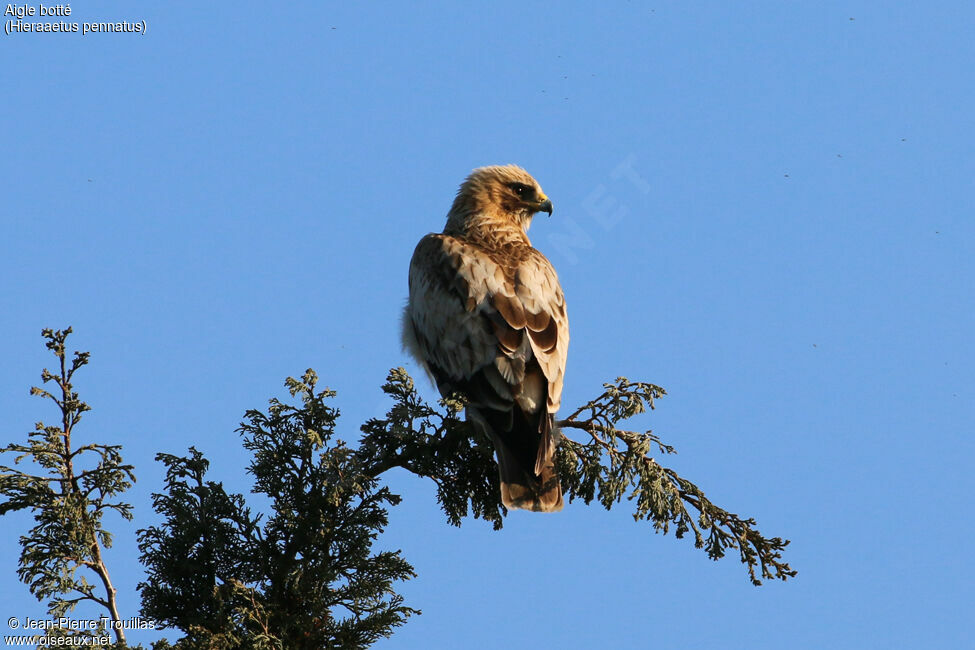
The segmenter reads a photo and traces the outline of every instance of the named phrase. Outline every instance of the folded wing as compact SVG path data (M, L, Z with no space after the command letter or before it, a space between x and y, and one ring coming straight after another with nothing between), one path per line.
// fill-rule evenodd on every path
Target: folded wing
M410 266L410 300L404 315L404 344L430 373L442 394L461 392L469 400L468 416L494 440L502 476L502 495L506 506L542 510L560 510L563 500L552 466L556 443L554 416L559 407L569 339L565 301L555 271L544 255L527 246L489 252L447 235L431 234L419 241Z

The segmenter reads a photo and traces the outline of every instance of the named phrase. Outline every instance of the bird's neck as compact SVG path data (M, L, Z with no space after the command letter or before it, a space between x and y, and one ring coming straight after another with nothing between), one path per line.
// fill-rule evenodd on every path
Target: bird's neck
M463 215L456 215L452 213L448 217L444 233L458 238L487 249L498 249L503 247L518 246L526 246L531 247L531 243L525 232L526 228L520 225L510 218L482 213Z

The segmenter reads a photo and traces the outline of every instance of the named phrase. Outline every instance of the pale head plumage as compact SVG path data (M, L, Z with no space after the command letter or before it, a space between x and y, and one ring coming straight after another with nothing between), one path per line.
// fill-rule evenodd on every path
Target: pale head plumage
M552 204L537 181L524 169L516 165L482 167L473 170L461 185L448 215L447 232L466 232L470 220L484 217L512 222L522 229L527 230L534 214L540 211L552 213Z

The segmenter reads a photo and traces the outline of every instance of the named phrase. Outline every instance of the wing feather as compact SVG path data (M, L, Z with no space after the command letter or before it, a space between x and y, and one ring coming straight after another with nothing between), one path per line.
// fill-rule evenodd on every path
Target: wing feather
M569 338L564 297L555 272L548 260L534 248L508 258L491 254L448 235L432 234L422 238L415 251L410 269L410 299L404 321L404 340L415 340L408 347L440 384L468 382L474 375L491 366L481 387L492 389L492 406L509 405L522 389L528 363L534 358L545 378L546 411L552 415L559 409ZM534 396L525 396L524 404L535 404Z

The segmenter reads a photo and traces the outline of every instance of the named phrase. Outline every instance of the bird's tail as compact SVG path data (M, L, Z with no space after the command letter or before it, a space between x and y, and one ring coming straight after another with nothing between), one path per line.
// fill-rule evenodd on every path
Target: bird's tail
M495 448L499 469L502 502L508 509L522 509L540 512L560 512L564 504L561 488L554 464L558 432L554 429L553 416L547 413L540 414L537 425L532 426L531 419L525 417L515 408L516 417L511 430L498 432L496 427L481 417L472 418L490 438Z

